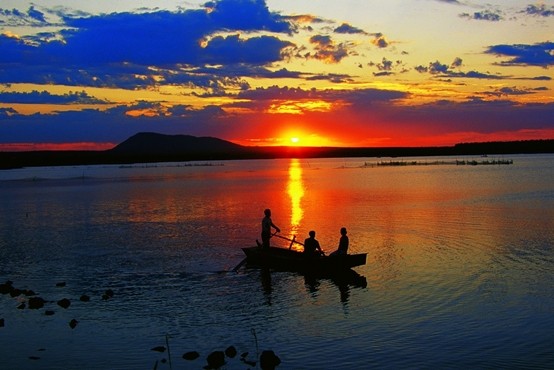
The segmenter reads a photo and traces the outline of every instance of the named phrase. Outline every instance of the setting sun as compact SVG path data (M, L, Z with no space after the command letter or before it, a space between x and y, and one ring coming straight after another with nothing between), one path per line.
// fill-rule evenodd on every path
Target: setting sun
M291 139L290 140L293 145L296 144L298 144L300 141L301 140L297 137L291 137Z

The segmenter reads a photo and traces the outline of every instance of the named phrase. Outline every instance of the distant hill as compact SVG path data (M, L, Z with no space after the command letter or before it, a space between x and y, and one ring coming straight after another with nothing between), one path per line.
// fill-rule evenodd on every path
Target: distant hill
M178 155L194 153L239 153L244 151L244 147L224 140L212 137L198 137L187 135L167 135L156 133L138 133L108 151L114 153L141 155L147 154L164 155Z
M40 151L18 152L0 152L0 169L41 166L145 163L195 161L280 158L387 157L438 156L487 155L545 153L554 153L554 140L536 140L501 142L469 143L461 143L454 146L433 147L295 147L243 146L213 137L196 137L188 135L167 135L155 133L139 133L124 141L112 149L105 151Z

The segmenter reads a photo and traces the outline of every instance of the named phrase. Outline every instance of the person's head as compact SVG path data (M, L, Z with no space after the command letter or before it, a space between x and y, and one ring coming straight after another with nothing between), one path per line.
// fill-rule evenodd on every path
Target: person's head
M316 232L312 230L310 232L309 230L309 235L310 237L315 238Z
M264 212L265 216L270 217L271 215L271 211L268 207L268 209L265 209Z
M345 227L342 227L340 230L341 235L346 235L347 233L347 231Z

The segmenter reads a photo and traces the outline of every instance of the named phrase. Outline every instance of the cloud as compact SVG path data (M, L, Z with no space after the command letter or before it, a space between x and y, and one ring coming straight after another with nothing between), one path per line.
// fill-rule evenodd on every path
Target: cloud
M544 42L531 45L525 44L521 44L507 45L505 44L489 46L484 53L493 54L499 56L503 56L510 57L510 59L499 63L497 65L508 66L541 66L545 68L551 65L554 65L554 42Z
M47 22L45 18L44 13L40 12L41 11L36 10L34 6L31 6L28 11L27 13L29 17L41 23L45 23Z
M444 64L439 61L431 62L427 66L419 65L413 68L420 73L429 73L435 77L446 78L460 78L483 79L490 79L494 80L509 79L543 80L544 79L549 80L550 78L546 76L523 78L518 78L510 76L505 76L498 74L485 73L473 70L465 72L458 70L454 71L453 69L460 69L463 65L463 61L460 57L456 57L450 65Z
M475 20L492 21L494 22L502 20L503 18L500 12L494 12L490 10L484 10L486 11L474 12L473 14L465 13L460 14L460 17Z
M38 26L43 25L46 21L42 12L38 11L32 6L26 11L28 12L23 12L17 9L4 9L0 8L0 24L11 26Z
M545 17L554 16L554 6L547 8L545 4L539 4L535 5L531 4L533 5L528 5L526 8L523 12L529 15Z
M17 92L0 92L0 100L4 103L31 104L106 104L109 102L102 100L89 96L85 91L79 92L71 92L67 94L59 95L54 95L46 91L40 92L35 90L29 93Z
M315 52L307 54L307 58L312 59L316 59L331 64L338 63L349 54L347 44L343 43L336 44L329 35L315 35L310 38L310 43L315 47Z
M262 36L245 39L241 39L239 35L233 35L235 36L215 37L206 45L202 61L203 63L214 64L226 64L245 63L259 65L264 65L284 58L284 49L294 46L292 43L284 41L272 36Z
M170 109L159 103L144 102L139 102L131 106L123 105L103 110L92 109L58 112L54 114L44 114L22 115L12 110L4 112L0 111L0 143L22 143L26 142L49 143L82 142L120 142L140 131L158 132L169 134L176 134L184 132L199 136L213 135L214 126L224 126L224 121L221 117L222 111L220 107L209 106L202 109L192 109L185 106L177 106Z
M377 77L389 76L394 75L399 71L402 73L409 71L407 70L402 60L398 60L394 61L390 60L385 57L383 57L381 61L377 63L375 62L370 62L367 64L369 67L373 67L377 68L378 72L374 72L373 75Z
M342 23L339 27L335 28L334 31L335 33L348 34L366 34L364 33L366 32L361 29L352 26L346 23Z
M389 46L389 42L386 40L385 36L381 33L376 33L372 34L373 38L371 42L371 43L379 48L385 48Z
M397 99L404 98L408 95L404 92L388 90L370 89L348 90L336 90L332 89L324 90L317 90L313 89L307 90L300 88L272 86L267 88L259 88L242 92L237 97L256 101L291 100L296 100L317 99L331 101L340 100L349 104L368 104L379 101L391 101Z
M205 7L210 9L208 15L211 23L222 29L253 31L261 31L259 30L281 33L291 33L291 25L276 13L271 13L266 5L264 0L220 0L206 3Z
M463 64L463 60L461 58L457 57L456 57L452 63L450 67L451 68L460 68Z
M513 87L502 87L492 91L490 91L485 93L486 95L499 97L504 96L515 96L532 94L536 92L538 90L534 89L528 89Z
M490 79L494 80L507 79L511 77L509 77L503 76L475 71L462 72L458 72L448 71L448 72L445 76L452 78L462 78L485 79Z
M1 108L0 106L0 120L3 119L10 117L17 114L19 113L14 109L10 107L11 108Z
M448 72L449 66L445 64L440 63L439 61L437 61L429 63L428 69L427 69L429 73L434 75L437 74L444 74Z
M65 9L56 10L64 27L54 36L28 36L18 38L0 34L0 63L10 67L0 69L0 83L31 83L132 88L164 82L149 66L160 66L173 75L188 74L192 82L195 77L181 70L180 65L234 64L267 65L287 57L286 49L294 47L290 42L280 40L276 35L251 35L255 32L271 32L277 34L291 34L294 30L292 23L276 13L270 13L263 0L221 0L206 3L205 8L175 12L161 11L138 13L118 13L94 15L65 14ZM29 12L32 16L23 14L16 10L2 12L13 18L32 19L35 23L44 18L33 6Z

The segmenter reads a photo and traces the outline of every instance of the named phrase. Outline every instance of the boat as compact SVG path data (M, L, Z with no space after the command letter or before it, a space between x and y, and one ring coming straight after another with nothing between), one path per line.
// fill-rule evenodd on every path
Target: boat
M355 267L365 265L366 261L367 253L306 257L304 253L296 250L277 247L264 248L259 246L247 247L242 249L246 256L246 263L252 265L271 268L277 270L298 272L303 273L332 274L346 272Z

